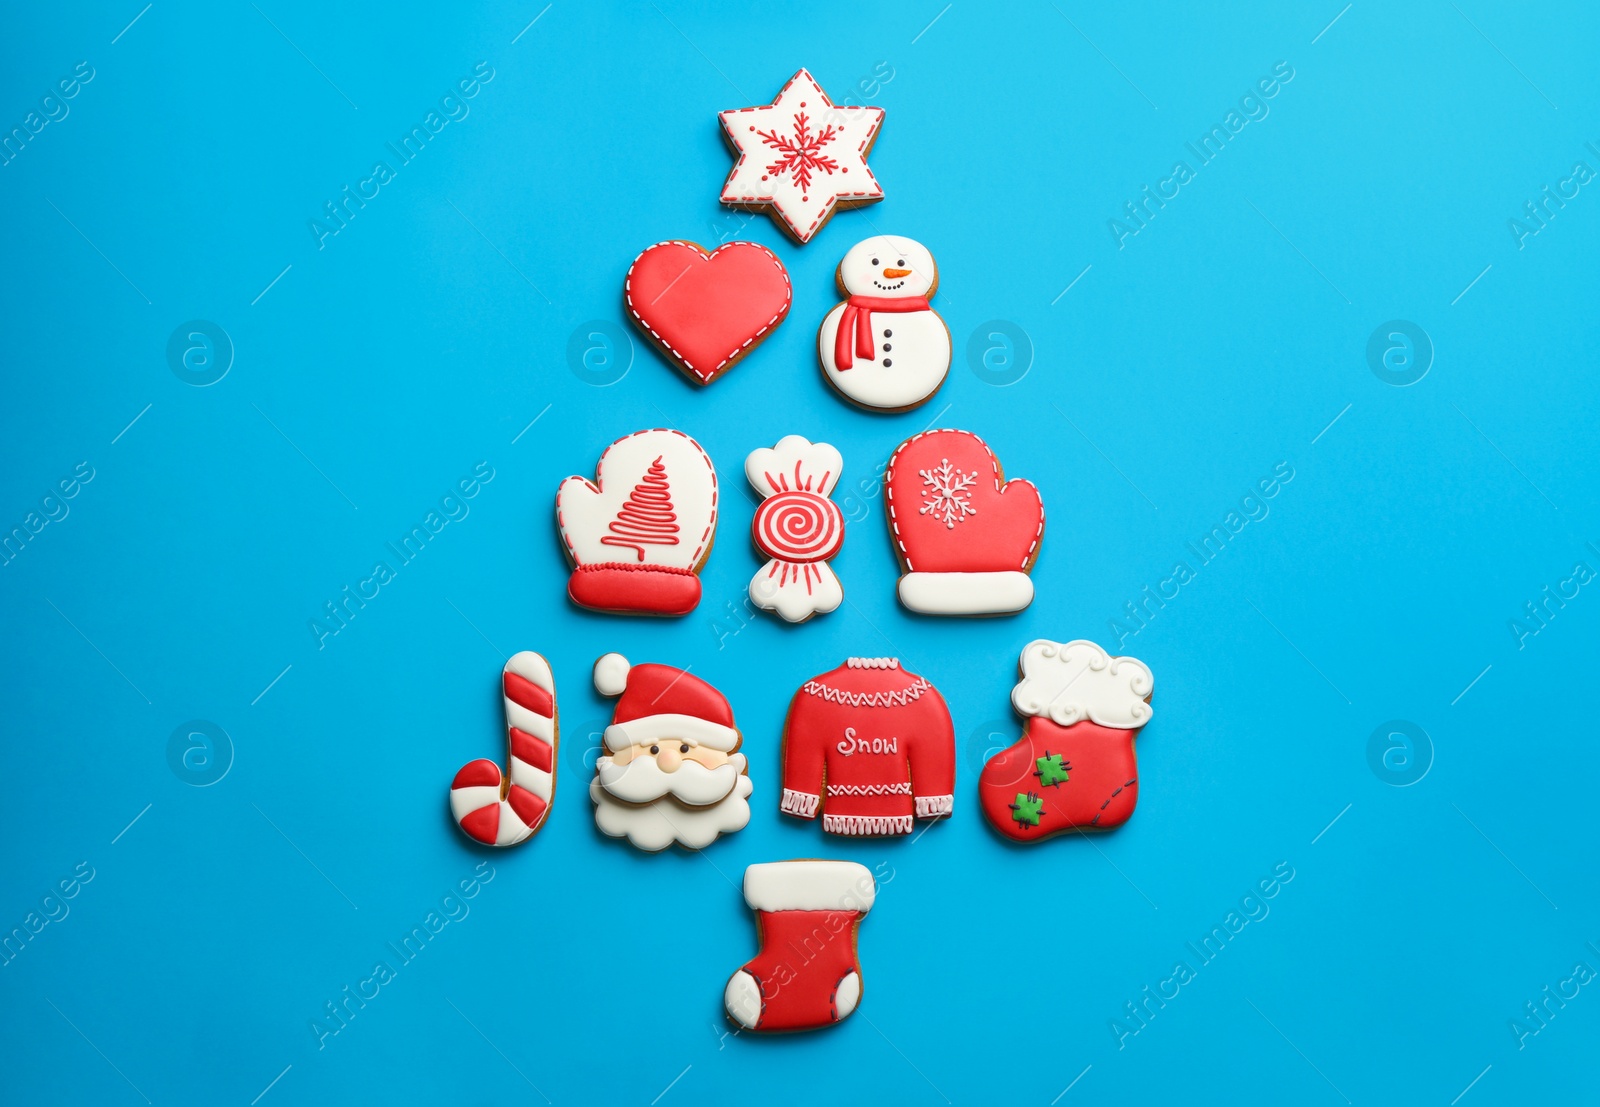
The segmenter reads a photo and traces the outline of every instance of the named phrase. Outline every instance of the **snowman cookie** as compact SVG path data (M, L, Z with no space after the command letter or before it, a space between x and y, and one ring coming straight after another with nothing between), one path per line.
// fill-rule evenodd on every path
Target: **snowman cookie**
M862 241L848 251L838 267L835 281L847 300L829 311L819 328L818 351L824 377L846 399L863 408L886 411L906 411L927 401L942 384L950 366L952 343L947 325L928 303L938 286L938 270L931 252L917 241L897 236L878 236Z

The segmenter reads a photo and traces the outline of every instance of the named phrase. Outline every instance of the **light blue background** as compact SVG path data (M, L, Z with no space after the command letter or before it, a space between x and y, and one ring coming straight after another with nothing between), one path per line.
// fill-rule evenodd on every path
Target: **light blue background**
M13 1103L704 1102L708 1101L1489 1103L1592 1099L1600 986L1589 985L1521 1045L1509 1021L1599 953L1593 684L1600 588L1591 584L1520 645L1509 623L1582 562L1600 569L1593 307L1600 185L1590 184L1520 249L1507 222L1600 144L1594 64L1600 17L1580 3L1246 4L821 5L815 17L732 4L502 4L466 15L448 5L186 4L130 2L0 16L0 123L11 129L81 60L96 76L0 174L8 219L1 524L9 531L80 461L96 476L0 574L7 745L0 931L18 926L80 861L96 875L0 973L0 1098ZM835 442L866 489L895 444L930 421L977 431L1044 494L1049 520L1030 610L992 621L914 619L897 606L879 496L862 496L838 568L850 603L800 629L730 615L755 567L741 459L789 432ZM1294 480L1126 646L1157 674L1136 818L1111 836L1010 849L982 824L973 789L985 755L1017 733L1008 702L1018 648L1034 636L1096 638L1282 461ZM961 744L956 816L913 841L838 841L777 813L777 743L786 702L799 682L854 654L897 654L945 692ZM592 659L610 650L694 667L733 701L756 782L751 826L700 855L642 856L593 830L583 755L609 710L588 684ZM676 622L604 617L571 609L550 507L556 485L621 433L664 424L692 432L715 459L727 494L700 610ZM726 378L698 392L638 341L624 379L598 389L568 370L568 338L590 319L622 324L621 275L641 248L665 237L755 239L779 252L796 288L789 322ZM860 935L866 990L860 1014L828 1033L763 1041L723 1035L722 983L756 948L738 885L745 864L806 855L854 858L880 870L880 896ZM715 202L730 163L714 112L768 101L801 64L833 94L888 109L872 162L888 199L837 219L804 248ZM929 407L889 418L854 411L827 391L812 352L839 255L874 229L919 237L937 253L957 364ZM496 681L504 653L525 647L551 657L564 726L556 806L533 844L488 855L450 825L445 789L460 763L504 752ZM321 650L307 625L482 460L496 473L460 519ZM306 226L482 60L495 79L322 250ZM1282 60L1294 80L1123 249L1107 225ZM495 878L344 1030L320 1044L310 1025L487 856ZM237 352L224 379L198 389L169 370L168 336L195 318L225 329ZM1394 388L1368 368L1368 336L1394 318L1422 327L1437 351L1423 380ZM192 718L216 723L235 747L227 776L202 789L168 766L168 735ZM996 388L969 369L967 339L990 319L1014 323L1034 347L1027 376ZM1368 764L1368 735L1398 718L1430 736L1427 776L1400 788ZM1188 951L1281 861L1296 875L1211 965ZM1121 1046L1111 1022L1183 959L1199 974Z

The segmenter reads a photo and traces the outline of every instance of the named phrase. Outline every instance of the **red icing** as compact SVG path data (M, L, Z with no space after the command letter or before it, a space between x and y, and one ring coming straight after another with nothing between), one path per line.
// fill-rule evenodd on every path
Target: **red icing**
M500 806L496 803L487 805L472 812L459 821L462 830L474 839L485 844L493 845L497 839L500 813Z
M510 747L512 756L544 772L553 772L553 753L551 745L539 738L512 727L509 730Z
M635 259L626 276L625 299L633 320L661 346L668 357L700 385L710 383L776 327L787 315L791 300L790 280L777 256L760 244L736 241L709 252L693 242L669 241L650 246Z
M554 713L553 695L551 691L534 684L508 668L503 675L504 694L514 702L540 715L552 717Z
M618 613L642 613L675 616L687 615L699 603L702 585L693 570L628 563L596 563L577 566L569 578L568 591L573 601L587 608Z
M1134 739L1138 731L1105 727L1086 720L1065 728L1045 717L1029 718L1025 735L1010 747L991 758L982 771L978 787L980 806L991 825L1001 834L1016 841L1032 842L1075 829L1088 831L1112 829L1127 821L1136 806L1138 790ZM1038 759L1059 754L1069 777L1064 783L1044 785L1037 774ZM1019 794L1042 801L1038 826L1016 821L1012 807Z
M549 806L542 798L519 786L513 785L509 790L507 797L509 805L519 818L527 825L538 826Z
M850 972L858 972L856 941L862 913L843 911L792 911L758 912L761 952L741 968L753 976L761 989L761 1011L754 1030L762 1032L798 1031L830 1025L839 1019L835 1003L839 984Z
M769 497L758 506L752 522L753 542L765 556L782 562L807 563L828 560L841 550L844 538L844 522L839 508L830 500L814 493L802 491L785 491Z
M805 683L792 699L783 733L782 788L810 796L821 796L818 814L849 820L843 832L875 834L908 833L916 810L916 800L952 796L954 788L955 748L952 720L943 698L925 679L899 668L854 667L843 665Z
M677 545L679 528L677 523L662 457L657 457L608 527L610 533L600 539L601 544L634 549L641 563L645 557L644 545Z
M452 782L451 789L479 786L498 786L501 782L501 770L494 761L487 759L477 759L463 766L458 772Z
M917 435L903 443L891 457L885 479L888 518L898 554L907 572L981 572L1026 571L1035 556L1044 526L1043 508L1037 488L1027 480L1015 479L1001 483L1002 473L997 459L978 436L961 430L936 430ZM957 496L966 511L950 524L939 511L922 511L932 490L926 473L936 473L947 464L958 482L975 477Z
M835 364L838 371L843 372L852 368L856 357L869 361L876 361L876 350L870 315L875 312L898 313L932 310L926 297L904 297L898 298L852 295L847 299L845 310L841 317L835 343Z
M631 666L628 672L625 691L614 709L612 724L622 725L643 717L660 714L690 715L716 725L734 728L733 711L725 697L712 685L680 668L659 663L643 663Z

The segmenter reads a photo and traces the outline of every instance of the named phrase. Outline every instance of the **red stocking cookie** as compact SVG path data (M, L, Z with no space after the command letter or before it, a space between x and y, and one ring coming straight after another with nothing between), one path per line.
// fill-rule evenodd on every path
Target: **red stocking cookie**
M751 784L730 705L717 689L682 669L660 664L631 665L621 654L602 655L594 667L594 685L602 695L619 697L590 789L598 828L610 837L625 837L640 850L659 851L674 843L691 850L710 845L720 834L738 831L748 823Z
M450 799L453 816L464 833L484 845L513 846L536 834L546 819L553 796L555 761L558 744L558 728L553 677L547 661L537 653L523 650L505 664L502 682L510 761L509 776L491 759L477 759L462 767L452 782Z
M1037 488L1025 479L1006 481L998 460L978 436L961 430L934 430L909 438L892 455L885 478L888 523L904 572L898 586L899 599L907 609L927 614L956 615L1008 614L1024 609L1035 593L1029 573L1037 557L1044 527L1044 513Z
M768 208L780 227L802 244L810 240L837 208L855 207L883 199L883 191L865 161L885 114L881 107L835 106L808 72L802 69L786 84L772 104L719 112L726 138L739 157L721 192L722 203L754 210Z
M743 1029L761 1032L799 1031L833 1025L851 1014L860 1002L862 987L856 940L860 924L875 900L875 881L866 866L846 861L798 860L750 865L746 870L743 889L746 902L756 914L760 951L729 979L723 997L728 1018Z
M791 303L790 279L778 258L768 248L752 242L732 242L709 252L694 242L668 240L649 247L634 260L625 278L625 303L635 323L650 337L659 350L696 384L709 384L750 352L785 319Z
M798 434L780 439L774 448L755 449L746 459L746 477L763 499L752 521L752 539L758 550L769 559L750 581L749 598L759 608L777 613L788 622L799 622L836 609L843 600L843 588L827 562L843 548L844 520L839 508L828 498L839 479L843 461L837 449L825 443L813 443Z
M979 800L986 818L1002 835L1029 843L1069 830L1107 830L1123 824L1133 813L1138 793L1134 738L1152 715L1153 675L1145 664L1131 657L1112 657L1094 643L1082 639L1065 643L1037 639L1023 649L1020 660L1021 679L1012 692L1013 707L1027 721L1024 737L988 762L979 779Z
M716 473L708 456L696 441L678 431L658 429L637 432L612 444L601 455L594 483L577 475L562 481L557 498L558 527L574 569L568 584L569 596L581 606L605 612L683 615L694 609L702 592L697 574L708 555L714 538L718 503Z
M944 700L926 679L904 670L894 658L849 658L844 665L806 682L792 699L783 734L783 787L780 810L808 820L822 811L824 832L846 835L899 835L911 832L914 819L947 816L952 813L955 760L953 725Z

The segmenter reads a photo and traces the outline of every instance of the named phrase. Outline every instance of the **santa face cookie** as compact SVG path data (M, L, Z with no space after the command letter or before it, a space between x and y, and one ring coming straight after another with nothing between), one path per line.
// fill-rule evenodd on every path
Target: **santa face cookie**
M1147 665L1131 657L1113 657L1096 644L1082 639L1065 643L1036 639L1021 651L1020 680L1012 692L1013 708L1026 720L1025 736L986 763L979 780L979 802L986 818L999 833L1014 841L1035 842L1069 830L1107 830L1123 824L1132 814L1139 795L1134 739L1152 715L1153 676Z
M857 244L845 256L835 275L838 288L848 299L827 313L818 332L818 351L824 377L846 400L872 410L899 411L916 407L932 397L947 376L951 358L951 338L946 324L928 303L938 286L938 271L932 254L917 241L896 236L877 236Z
M628 614L683 615L695 609L702 591L697 574L713 544L718 504L716 473L708 456L696 441L675 430L644 430L616 441L602 453L594 482L579 476L566 478L556 496L558 526L573 569L568 585L569 595L578 605L598 611Z
M752 865L746 869L743 891L747 904L757 915L760 952L731 976L723 994L727 1017L741 1029L764 1033L816 1029L840 1022L858 1007L863 989L856 941L860 924L875 902L875 882L867 867L851 861L796 860Z
M838 451L827 443L813 443L798 434L782 438L774 448L757 449L748 456L745 467L748 480L762 498L752 522L752 541L760 553L769 559L750 581L749 594L752 603L793 623L835 610L843 600L843 588L827 562L842 549L845 522L839 509L828 497L839 481L843 461Z
M896 658L848 658L846 663L805 683L792 699L783 734L781 812L809 820L821 812L825 833L883 836L910 834L915 819L945 816L952 814L955 759L953 725L945 701L926 679L902 669Z
M892 538L904 571L897 590L901 601L909 610L936 615L989 615L1019 612L1031 602L1035 591L1029 574L1038 555L1044 527L1044 513L1037 488L1025 479L1006 481L998 460L983 441L968 431L934 430L910 438L893 453L885 475L887 516Z
M657 348L695 384L710 384L750 352L783 321L789 310L792 290L786 270L773 252L753 242L732 242L711 251L688 241L667 241L650 246L633 261L625 279L625 303L634 322L649 337Z
M786 84L772 104L718 113L727 140L739 157L721 192L722 203L751 210L768 209L778 225L799 243L806 244L837 210L879 201L884 193L865 161L885 115L881 107L835 106L808 72L802 69Z
M509 751L510 774L502 774L500 766L490 759L477 759L462 767L452 782L450 797L452 813L463 833L481 844L502 847L516 845L537 833L547 818L553 795L558 733L553 676L546 660L537 653L523 650L507 661L501 678Z
M744 755L738 752L741 740L728 702L714 687L681 669L659 664L630 665L619 653L603 655L594 666L594 684L601 695L619 697L611 724L604 732L605 753L598 758L590 792L598 828L609 837L625 837L639 850L658 851L674 843L692 850L710 845L720 834L738 831L748 823L751 786Z

